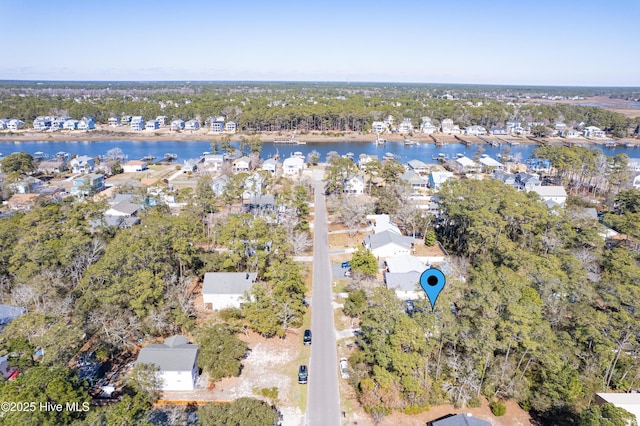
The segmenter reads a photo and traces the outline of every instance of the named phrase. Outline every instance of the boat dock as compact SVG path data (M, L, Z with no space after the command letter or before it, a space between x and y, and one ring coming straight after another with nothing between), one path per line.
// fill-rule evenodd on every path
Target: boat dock
M471 144L471 142L463 138L458 135L454 135L455 139L459 141L466 146L470 146Z

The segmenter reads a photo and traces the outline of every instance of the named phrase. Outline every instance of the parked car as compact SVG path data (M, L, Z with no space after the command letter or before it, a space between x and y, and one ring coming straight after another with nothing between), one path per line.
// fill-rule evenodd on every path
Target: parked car
M339 362L340 371L342 379L347 379L350 377L349 372L349 367L348 362L346 358L341 358Z
M308 329L304 331L303 340L304 345L310 345L312 341L312 335L311 330Z
M345 261L347 262L342 262L341 265L342 268L349 268L350 266L350 261Z
M308 369L306 365L301 365L299 368L298 379L298 383L301 384L307 384L308 378Z

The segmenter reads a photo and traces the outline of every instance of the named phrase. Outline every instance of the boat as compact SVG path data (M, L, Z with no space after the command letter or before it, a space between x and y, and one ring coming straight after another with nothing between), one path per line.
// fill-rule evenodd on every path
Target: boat
M432 160L435 160L439 162L445 162L449 160L448 154L440 153L436 156L432 156Z
M157 158L156 157L151 155L148 155L143 157L142 156L141 161L152 161Z
M377 145L381 145L386 144L387 140L380 137L379 133L376 133L376 139L375 144Z
M35 152L33 156L33 159L38 160L43 160L48 158L49 156L49 155L43 152L39 151L37 152Z
M164 156L165 161L173 161L177 159L178 158L178 154L172 153L165 153Z
M407 146L412 146L417 145L417 142L406 138L404 140L404 145Z
M625 147L630 148L634 148L638 147L638 145L630 141L629 141L625 143Z
M66 152L61 152L63 151L56 153L56 157L64 160L68 160L70 158L70 154Z
M396 155L390 152L387 152L383 157L383 161L385 160L389 161L394 160L396 160Z
M617 145L618 144L614 141L606 141L605 143L605 147L608 148L615 148Z

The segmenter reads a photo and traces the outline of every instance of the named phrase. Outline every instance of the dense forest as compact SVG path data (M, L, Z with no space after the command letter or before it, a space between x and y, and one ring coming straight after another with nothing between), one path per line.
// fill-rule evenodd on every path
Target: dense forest
M621 138L637 131L640 122L599 107L564 104L544 104L522 103L530 96L568 96L604 95L634 100L640 97L640 91L628 89L567 88L480 86L461 86L370 84L295 83L112 83L76 84L67 82L38 84L24 82L0 83L0 117L20 118L29 125L39 115L68 115L77 119L83 116L94 116L99 123L107 123L109 117L126 114L150 117L165 115L171 119L198 119L204 124L208 117L221 115L238 123L239 130L246 132L281 131L369 131L373 121L392 115L398 120L409 117L415 126L419 125L424 117L430 117L436 124L448 117L460 126L479 125L487 127L503 124L505 120L516 119L525 122L543 122L551 127L555 121L563 121L570 125L582 123L599 127ZM444 94L449 95L454 99L442 99Z

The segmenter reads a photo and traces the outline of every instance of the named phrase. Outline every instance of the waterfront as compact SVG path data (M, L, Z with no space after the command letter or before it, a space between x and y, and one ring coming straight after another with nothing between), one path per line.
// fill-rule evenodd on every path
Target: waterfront
M268 158L277 154L283 159L298 151L305 155L315 150L320 154L320 161L325 161L327 153L334 151L341 155L353 153L356 160L361 153L376 156L380 159L387 153L393 153L399 161L404 162L415 158L426 163L435 163L434 158L441 154L453 159L458 153L471 157L480 150L485 154L495 158L499 155L508 154L522 161L529 158L537 145L533 144L510 145L506 144L496 147L486 144L465 145L460 143L451 143L438 147L431 143L420 143L408 146L400 142L388 142L382 146L371 142L357 142L351 141L333 142L309 142L303 145L275 144L271 142L264 142L262 146L262 158ZM212 152L211 141L165 141L105 140L103 141L4 141L0 142L0 152L5 156L15 152L40 153L53 157L59 152L65 152L74 155L86 155L92 157L104 156L110 149L119 148L131 160L150 156L155 157L155 161L161 161L166 153L177 154L176 162L181 163L185 160L199 157L205 152ZM640 149L621 146L610 148L600 145L594 145L590 148L602 150L608 156L625 153L631 157L640 156ZM240 142L232 142L232 147L239 148Z

